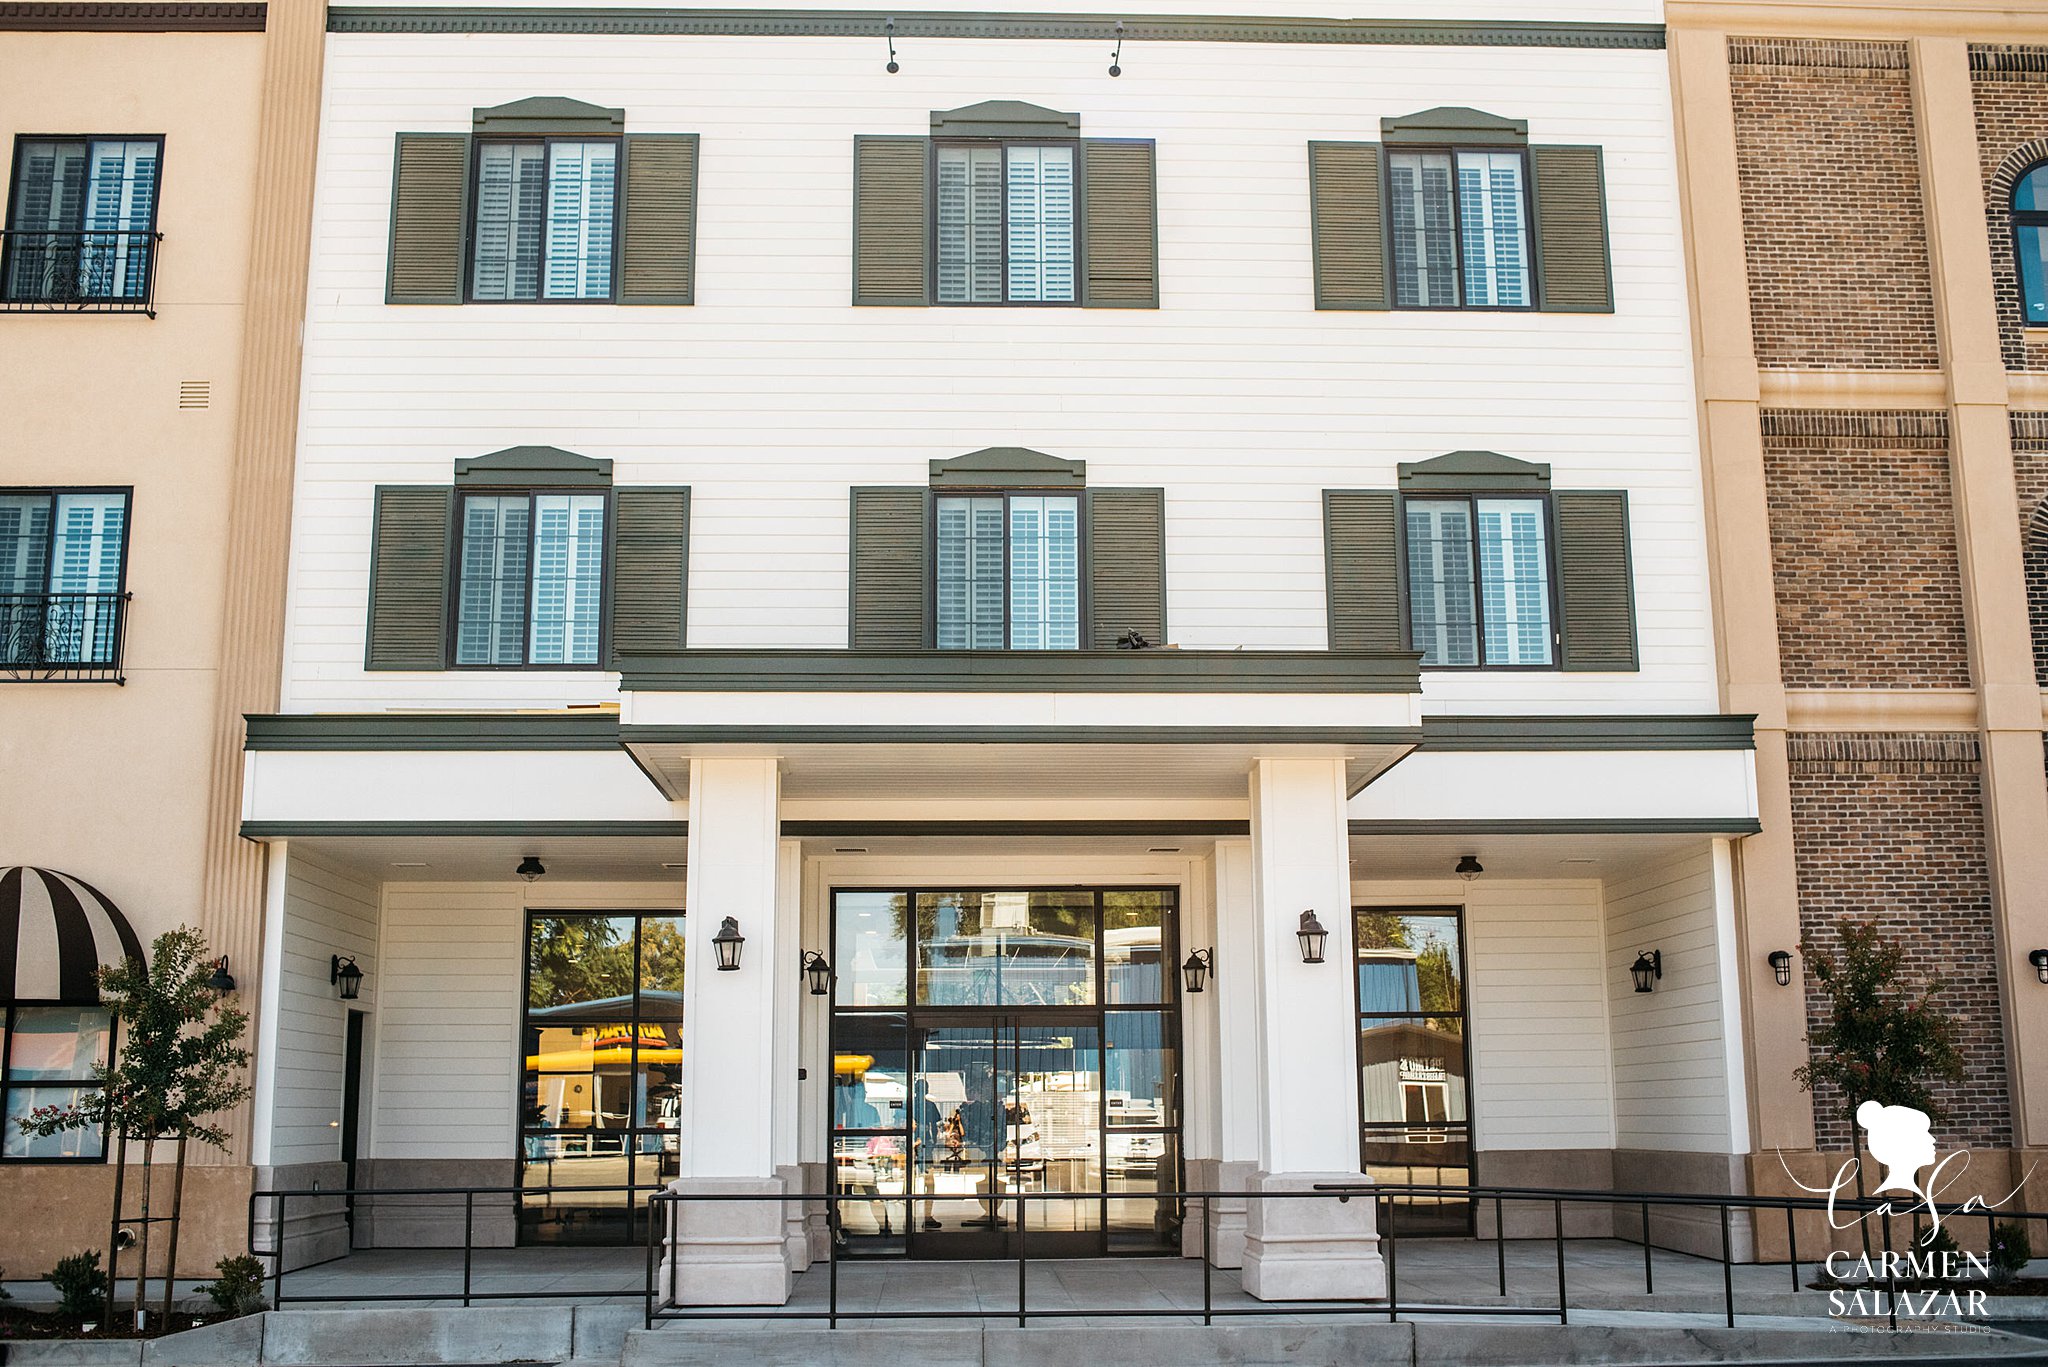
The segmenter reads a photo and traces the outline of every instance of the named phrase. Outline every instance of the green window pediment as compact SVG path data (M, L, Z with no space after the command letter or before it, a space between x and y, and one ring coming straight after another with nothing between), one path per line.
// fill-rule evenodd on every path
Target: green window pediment
M1086 482L1086 461L1064 459L1026 448L987 448L951 459L930 461L930 484L933 488L1084 487Z
M458 459L455 464L455 484L460 485L511 485L608 486L612 483L613 461L606 459L595 459L547 446L520 446L473 458Z
M1079 113L1065 113L1015 100L992 100L950 111L933 111L931 115L931 134L940 137L1075 138L1081 130Z
M1549 465L1522 461L1493 451L1455 451L1423 462L1401 463L1398 467L1399 486L1405 492L1472 490L1502 491L1517 490L1542 491L1550 487L1551 470Z
M1409 115L1382 120L1382 141L1388 144L1527 145L1528 125L1526 120L1509 119L1468 107L1443 106Z
M534 96L493 107L474 109L473 130L477 135L494 136L578 135L589 136L617 135L623 132L624 109L607 108L566 97L554 96Z

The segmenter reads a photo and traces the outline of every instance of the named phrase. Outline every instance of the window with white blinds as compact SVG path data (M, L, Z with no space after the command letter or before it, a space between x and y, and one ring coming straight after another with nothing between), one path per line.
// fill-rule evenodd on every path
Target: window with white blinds
M937 235L938 300L943 303L1070 303L1076 300L1075 223L1075 152L1067 145L940 144L937 149Z
M153 261L153 238L162 144L157 138L33 140L19 143L8 227L14 231L7 253L7 297L12 300L141 299L147 296L147 277Z
M1535 302L1530 256L1524 153L1518 150L1392 151L1387 158L1394 305L1428 310L1463 307L1530 308Z
M1551 570L1545 501L1537 498L1433 497L1405 499L1404 518L1410 644L1423 653L1424 668L1548 666L1555 662L1551 601Z
M552 299L608 299L612 295L618 141L551 140L544 142L481 142L478 149L471 297L479 301Z
M936 643L940 649L1078 649L1080 642L1080 567L1079 500L1075 495L991 494L942 496L937 500Z
M455 660L458 665L596 665L600 657L607 497L603 494L522 492L464 495L461 514Z
M94 665L113 661L120 613L128 495L125 491L53 492L0 492L0 659L20 659L39 649L41 660Z

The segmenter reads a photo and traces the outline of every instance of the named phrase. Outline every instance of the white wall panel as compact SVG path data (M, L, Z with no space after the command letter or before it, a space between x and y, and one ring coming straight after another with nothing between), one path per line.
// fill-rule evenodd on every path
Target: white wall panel
M288 850L283 948L278 999L276 1090L271 1119L271 1163L279 1165L339 1160L347 1010L329 981L333 956L354 957L366 976L355 1009L375 1013L378 999L378 888L306 851Z
M1476 446L1553 464L1560 487L1626 488L1631 496L1642 673L1430 675L1427 707L1506 711L1704 710L1715 706L1690 364L1665 54L1653 51L1193 43L1128 44L1120 81L1085 42L918 40L899 43L903 74L883 75L879 40L336 34L328 45L306 349L285 703L292 710L556 704L615 696L606 673L491 671L369 675L362 668L372 486L445 482L457 457L542 442L614 460L620 483L686 483L693 487L690 640L699 646L833 646L845 643L848 485L923 483L927 459L1012 443L1088 460L1091 483L1166 486L1171 637L1184 647L1321 647L1325 640L1319 491L1334 486L1392 486L1396 463ZM469 127L472 107L555 94L626 108L628 130L702 134L697 305L685 309L584 306L390 307L382 303L394 133ZM858 133L923 133L930 113L994 97L1080 112L1085 134L1157 138L1162 308L1151 310L856 309L850 306L851 140ZM1601 144L1605 150L1618 308L1614 315L1319 313L1312 308L1305 143L1314 138L1375 138L1381 117L1461 103L1528 119L1535 141ZM1568 17L1655 19L1650 0L1581 0ZM1520 4L1474 0L1459 15L1527 17Z

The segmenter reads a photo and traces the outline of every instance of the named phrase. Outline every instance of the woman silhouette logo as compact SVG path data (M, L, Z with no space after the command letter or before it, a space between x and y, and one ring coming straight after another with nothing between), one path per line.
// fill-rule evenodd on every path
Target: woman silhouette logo
M1928 1114L1909 1106L1884 1104L1874 1101L1864 1101L1857 1109L1856 1120L1866 1133L1868 1150L1883 1167L1882 1179L1875 1192L1896 1191L1911 1193L1933 1208L1930 1196L1921 1186L1919 1172L1936 1161L1936 1147L1931 1135L1931 1122Z

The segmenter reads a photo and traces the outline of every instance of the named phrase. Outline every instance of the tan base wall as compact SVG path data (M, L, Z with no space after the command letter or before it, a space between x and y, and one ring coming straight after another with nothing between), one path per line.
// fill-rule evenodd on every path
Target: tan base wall
M41 1278L64 1256L88 1250L107 1252L115 1173L111 1165L0 1165L0 1266L9 1280ZM247 1217L253 1170L247 1167L188 1167L185 1178L177 1272L180 1277L211 1277L220 1258L247 1252ZM152 1182L151 1215L170 1213L172 1173L159 1167ZM165 1268L167 1226L157 1225L151 1229L150 1273L160 1275ZM123 1198L126 1214L139 1214L142 1194L140 1169L131 1167ZM122 1270L133 1271L135 1252L123 1253Z

